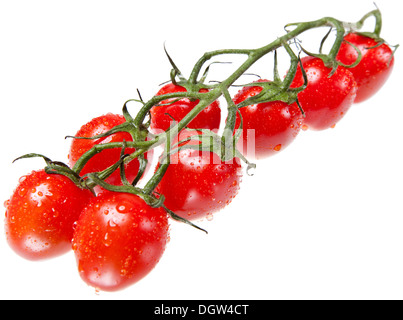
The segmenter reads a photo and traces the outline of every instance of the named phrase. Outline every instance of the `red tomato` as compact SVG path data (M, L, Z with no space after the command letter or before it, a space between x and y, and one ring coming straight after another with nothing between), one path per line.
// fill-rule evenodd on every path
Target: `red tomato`
M362 58L358 65L349 69L353 74L357 83L358 88L355 102L361 102L369 98L377 92L385 83L392 71L394 63L393 53L391 49L388 45L384 44L379 45L374 39L354 33L349 33L344 39L358 48L361 52ZM358 53L351 45L343 41L336 59L346 65L350 65L354 63L358 57Z
M301 59L303 67L307 74L308 82L307 88L298 94L298 99L305 114L304 124L314 130L322 130L334 127L339 120L344 116L351 106L356 96L357 86L352 73L346 68L339 66L334 74L330 77L331 69L326 67L320 58L308 56ZM298 87L304 84L304 80L300 67L298 69L291 87Z
M82 155L97 144L103 144L112 142L133 141L133 140L130 134L125 132L119 132L107 137L94 140L74 139L71 145L69 155L69 165L72 167ZM90 137L104 133L116 126L125 122L124 116L110 113L93 119L89 122L81 127L75 136L84 137ZM91 158L84 167L80 174L81 175L89 173L102 171L115 163L119 160L121 152L120 148L104 150ZM125 165L125 171L128 181L132 181L136 178L139 168L139 161L136 159ZM117 170L105 180L112 185L121 185L120 169ZM149 152L145 153L145 158L151 160L153 152L151 149ZM132 148L127 148L124 153L129 154L136 150Z
M184 116L198 104L199 100L192 100L185 98L175 101L178 99L170 99L162 101L159 106L154 106L151 110L151 128L156 132L166 131L174 120L178 122L184 118ZM218 131L220 124L221 112L218 100L213 102L202 111L189 123L188 127L195 129L207 129ZM161 88L156 95L161 95L178 92L186 92L185 88L181 86L170 83ZM200 92L203 93L209 91L205 89L201 89Z
M242 116L243 124L243 128L242 137L239 141L238 146L245 156L258 159L265 158L278 152L288 146L296 137L300 130L303 119L301 111L296 103L288 104L281 101L274 101L272 102L262 103L255 105L250 105L239 109ZM251 97L256 95L262 91L262 87L258 86L252 87L245 87L240 90L234 98L234 103L237 104ZM240 125L240 118L238 114L235 129L238 129Z
M161 208L153 208L149 206L138 196L124 193L115 193L106 191L93 199L83 211L77 223L72 244L81 278L88 284L103 291L114 291L122 289L140 280L153 269L160 259L166 247L168 236L168 219L165 210Z
M8 242L11 247L16 253L25 258L31 260L39 260L54 257L62 254L71 249L71 240L73 236L73 224L78 218L83 208L90 199L94 197L90 191L78 188L71 180L64 176L56 174L48 174L43 170L38 171L34 171L28 175L20 178L20 182L7 204L5 224L6 234Z
M171 155L171 163L161 181L155 191L165 196L165 206L176 214L188 220L194 220L211 217L213 213L219 211L231 202L238 192L242 174L241 164L239 159L235 157L232 161L223 162L218 155L212 152L187 149L184 149ZM193 134L183 130L180 134L180 141ZM187 144L197 144L198 142L192 141Z

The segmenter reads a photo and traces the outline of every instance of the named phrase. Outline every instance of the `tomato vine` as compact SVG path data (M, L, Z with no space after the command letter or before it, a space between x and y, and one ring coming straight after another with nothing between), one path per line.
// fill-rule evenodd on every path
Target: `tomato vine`
M382 22L380 10L372 10L355 23L344 22L330 17L326 17L313 21L287 24L286 29L294 26L294 28L264 47L253 49L226 49L207 52L200 58L194 66L188 79L185 78L169 56L168 57L172 65L171 81L186 88L187 92L176 92L152 97L147 103L141 100L131 99L126 101L123 108L123 113L127 121L104 134L93 137L94 139L106 136L120 131L129 132L133 137L133 141L109 143L97 145L82 156L72 170L76 173L80 172L86 162L97 153L104 149L129 147L136 148L135 152L125 157L121 162L126 163L139 157L149 150L174 138L178 132L182 130L207 106L222 96L224 97L228 105L229 118L223 134L219 139L224 146L230 144L235 123L234 119L238 109L245 105L280 100L290 103L296 101L298 93L305 89L306 84L298 88L290 88L300 61L297 55L291 48L289 43L302 33L311 29L328 26L336 30L336 37L328 54L309 54L321 58L327 67L331 67L333 73L341 63L335 59L342 43L344 35L348 32L357 32L368 18L376 17L375 31L362 33L379 40ZM282 82L277 76L276 81L256 84L263 88L261 93L235 106L228 92L228 88L252 66L258 60L269 53L274 52L281 47L285 48L291 60L289 71ZM146 121L147 116L152 108L165 100L183 98L200 100L198 104L180 121L166 131L156 135L148 140L144 138L150 135ZM245 55L246 59L239 68L234 71L228 78L215 84L207 84L203 82L205 74L199 79L203 66L214 57L227 54L240 55ZM129 191L142 196L150 195L165 171L161 169L150 179L142 191L136 188L130 189L125 188L125 192ZM127 102L135 101L142 104L142 108L134 118L128 113ZM105 178L113 168L109 168L98 175L97 183ZM254 165L237 153L250 167ZM169 153L170 145L166 144L164 154ZM94 179L91 179L85 183L90 186ZM201 93L200 89L207 89L210 91ZM118 188L108 188L118 192ZM216 134L210 133L216 138ZM105 188L109 187L104 183Z
M255 49L223 49L204 53L194 65L187 79L166 51L171 67L171 83L146 102L142 98L126 100L120 116L108 115L104 119L118 124L106 129L93 128L98 134L67 136L75 141L92 140L86 147L71 148L71 153L81 153L76 158L70 157L70 166L37 153L27 154L17 159L40 157L46 162L45 170L25 178L9 202L6 215L6 225L10 243L17 248L28 233L28 239L34 238L36 220L16 217L20 214L26 215L30 200L40 221L42 202L53 211L52 204L41 200L44 190L51 190L58 195L57 201L66 201L59 191L62 185L67 185L76 199L86 199L90 204L77 206L75 215L62 226L69 239L73 231L68 224L73 220L79 221L73 245L83 277L91 284L98 285L106 290L123 287L145 275L158 261L164 250L168 235L167 213L171 218L205 231L190 221L219 210L231 202L239 190L241 161L245 162L247 174L256 166L238 144L244 138L243 127L259 130L265 141L256 141L256 148L264 150L261 155L273 154L294 139L303 121L313 129L321 130L333 126L345 113L361 90L360 100L368 97L384 83L393 65L393 52L380 36L382 21L381 12L377 9L365 14L358 22L351 23L327 17L312 21L286 24L285 34L265 46ZM245 84L238 97L232 98L229 89L258 61L270 53L274 53L274 80L262 80ZM209 61L221 55L240 55L245 59L226 79L213 83L205 83L211 66L218 61ZM227 118L222 132L203 127L191 128L190 123L214 104L215 112L220 111L217 100L221 98L226 103ZM307 31L322 27L330 27L320 44L318 53L309 52L298 43L297 37ZM181 108L182 117L175 114L163 114L173 120L172 125L162 130L151 130L152 117L156 117L166 105ZM140 188L139 183L146 173L151 153L159 146L163 147L154 174ZM113 149L117 151L116 161L103 162L102 170L91 168L91 159ZM288 71L283 78L279 76L277 54L279 48L284 49L290 60ZM373 75L371 84L364 76L363 65L374 64L384 73ZM26 195L31 177L41 189L33 199ZM371 32L359 32L369 17L375 17L375 29ZM323 45L334 29L335 37L327 54L323 53ZM252 117L259 117L258 106L262 113L270 114L271 123L265 119L258 123L251 121ZM142 105L137 114L133 117L127 108L130 101ZM64 180L56 181L53 190L46 174L61 175ZM123 233L114 232L118 221L136 247L131 246ZM380 47L382 61L377 61L367 52ZM66 239L57 233L45 243L64 242L64 251ZM103 277L101 269L113 274L114 283L105 283L110 275ZM16 220L25 221L33 227L23 226L18 230L14 224ZM28 256L34 256L39 244L34 242ZM118 172L119 183L111 183L109 178ZM68 215L68 206L60 204L62 215ZM128 173L128 163L136 163L135 170ZM48 225L61 224L49 218ZM172 181L178 182L177 190L171 186ZM105 246L100 249L95 246L101 241ZM119 255L109 249L115 238L113 247ZM319 80L310 82L313 73ZM293 43L297 43L297 53L292 48ZM329 98L329 91L338 96ZM103 190L99 196L95 188ZM99 216L101 207L105 216ZM47 255L45 248L40 257ZM352 34L362 37L358 41ZM108 270L112 260L113 270ZM33 186L30 192L38 192ZM95 227L91 221L99 221ZM20 213L21 203L25 210ZM178 166L172 166L176 159ZM323 120L324 108L327 113ZM302 52L308 56L301 58Z

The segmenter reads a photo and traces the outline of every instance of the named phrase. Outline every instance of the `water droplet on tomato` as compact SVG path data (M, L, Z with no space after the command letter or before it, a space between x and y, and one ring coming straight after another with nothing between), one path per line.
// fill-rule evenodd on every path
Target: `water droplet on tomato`
M27 192L28 191L24 188L20 188L18 192L19 196L23 197Z
M310 128L305 124L304 123L301 127L301 129L304 131L306 131Z
M112 228L114 228L118 225L117 224L115 221L111 220L108 221L108 226Z
M106 233L103 239L103 241L102 241L105 246L108 247L112 244L112 240L109 235L109 233Z
M275 146L274 149L276 151L280 151L282 147L282 146L283 145L279 144Z
M55 218L59 216L59 212L56 210L57 209L51 208L52 214L53 212L53 217Z
M212 221L213 219L213 215L214 214L211 213L207 214L206 218L208 221Z

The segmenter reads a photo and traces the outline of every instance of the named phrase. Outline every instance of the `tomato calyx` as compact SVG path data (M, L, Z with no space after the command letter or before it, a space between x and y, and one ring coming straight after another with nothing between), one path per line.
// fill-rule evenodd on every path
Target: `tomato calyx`
M76 184L76 186L82 189L91 189L84 186L81 182L81 177L66 164L62 162L58 161L54 161L47 157L41 154L34 153L30 153L21 156L13 160L13 163L19 160L29 158L41 158L45 161L46 165L44 169L47 174L59 174L67 177Z
M242 122L239 130L237 130L235 135L232 135L232 131L226 130L222 136L210 130L204 129L195 129L185 128L191 134L183 139L173 144L171 148L165 152L162 158L162 163L166 163L170 156L182 150L187 150L206 151L214 153L219 156L220 160L223 162L231 162L234 158L238 158L245 162L247 166L247 173L250 173L252 169L256 169L256 164L249 161L247 159L236 147L238 141L242 132ZM187 143L192 142L194 143Z
M205 85L204 83L207 77L211 64L206 68L204 73L200 80L193 82L188 80L183 74L175 63L172 58L169 54L164 43L164 50L167 57L172 68L170 72L170 81L176 86L184 87L189 94L189 100L197 100L197 98L191 96L195 93L200 93L201 90L208 90L209 86ZM176 98L178 99L173 99L169 100L168 104L171 104L175 102L180 100L180 98ZM165 103L161 103L157 105L165 105ZM217 61L213 63L218 63Z
M296 102L304 118L305 113L298 100L298 94L307 88L308 82L307 75L302 65L300 54L298 58L287 43L283 43L283 45L291 59L290 68L283 81L279 74L278 68L277 51L274 52L274 80L259 80L251 83L243 84L242 87L260 87L263 89L257 94L249 97L236 105L236 108L239 109L251 105L276 101L281 101L290 104ZM294 88L290 87L296 72L298 65L301 68L304 81L302 85ZM227 98L227 103L231 103ZM241 125L242 123L242 117L241 119Z

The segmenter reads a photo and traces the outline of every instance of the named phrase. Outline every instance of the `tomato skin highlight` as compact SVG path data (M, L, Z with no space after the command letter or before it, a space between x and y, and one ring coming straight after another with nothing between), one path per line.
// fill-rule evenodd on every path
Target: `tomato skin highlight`
M76 259L80 276L87 284L103 291L115 291L123 289L137 282L149 273L159 261L166 247L169 229L167 214L162 208L152 208L136 195L121 193L116 193L105 191L92 200L83 211L76 225L72 246Z
M78 188L71 180L64 176L56 174L47 174L44 170L34 171L28 175L20 178L20 182L7 204L5 223L7 241L12 249L23 258L30 260L41 260L55 257L63 254L71 250L71 240L73 236L73 224L78 218L82 209L89 200L94 197L90 191Z
M297 95L301 106L305 113L304 123L310 130L323 130L334 127L338 121L342 119L353 103L355 99L357 90L357 85L352 73L346 68L339 66L334 74L329 76L332 70L324 65L323 61L319 58L309 56L301 59L303 67L308 77L308 84L306 88ZM304 83L303 75L300 67L298 67L295 77L290 87L294 88L302 86Z
M198 220L211 217L213 213L217 212L227 206L238 193L242 175L242 169L239 158L235 158L227 162L223 162L218 155L212 152L187 149L184 149L171 155L171 163L155 191L165 196L165 206L176 214L188 220ZM184 129L179 136L179 142L193 134ZM198 142L191 141L186 143L193 144Z
M366 100L373 96L382 87L389 77L392 71L394 64L394 59L392 50L388 45L384 44L379 45L377 41L368 37L354 33L349 33L343 38L350 43L344 41L341 46L336 59L346 65L350 65L354 63L358 57L358 53L349 43L353 44L361 51L362 57L357 66L348 69L353 73L358 86L357 95L355 99L355 104Z
M156 133L160 133L167 130L171 125L173 121L178 122L181 120L198 104L199 100L192 100L185 98L175 101L176 99L169 99L161 102L162 105L155 106L150 110L151 116L151 129ZM221 119L221 110L218 101L214 101L197 115L188 125L187 127L194 129L208 129L214 131L218 131ZM186 88L172 83L168 83L157 92L156 96L178 92L187 92ZM202 88L199 92L203 93L208 91Z
M242 117L243 128L242 137L239 141L238 146L245 156L251 159L263 159L275 154L287 147L297 136L300 131L303 120L301 111L296 103L288 104L281 101L275 101L246 106L239 109ZM262 87L258 86L252 87L243 87L234 97L234 103L237 104L249 98L258 94L262 91ZM240 127L241 119L237 113L235 131ZM258 82L268 81L266 80L260 80Z
M72 168L74 165L83 154L92 148L97 144L103 144L112 142L133 141L131 135L126 132L119 132L110 136L94 140L80 139L73 139L69 153L69 164ZM109 113L108 114L94 118L80 128L76 135L79 137L90 137L104 133L116 126L125 122L125 118L121 115ZM121 152L120 148L104 150L91 158L86 164L79 175L84 175L88 173L102 171L115 163L119 160ZM125 165L125 171L128 181L132 181L136 178L140 165L138 159L134 160ZM113 185L121 185L120 170L119 168L104 181ZM153 149L144 154L146 159L151 161L153 154ZM127 148L124 153L129 154L136 150L133 148ZM95 191L100 192L101 188L97 186Z

